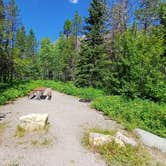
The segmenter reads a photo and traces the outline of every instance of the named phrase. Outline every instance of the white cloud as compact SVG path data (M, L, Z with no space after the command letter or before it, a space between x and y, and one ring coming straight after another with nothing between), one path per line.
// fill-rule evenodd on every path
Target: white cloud
M78 0L69 0L71 3L76 4L80 1Z

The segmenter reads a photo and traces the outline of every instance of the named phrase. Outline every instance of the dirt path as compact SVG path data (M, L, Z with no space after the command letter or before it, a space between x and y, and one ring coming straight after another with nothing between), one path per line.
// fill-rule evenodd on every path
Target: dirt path
M100 113L90 109L88 104L82 103L79 102L78 98L62 94L57 92L53 92L53 97L51 101L31 101L26 98L19 99L12 104L0 107L0 113L9 113L5 121L7 125L6 129L2 136L0 136L0 166L6 166L19 163L19 166L106 166L106 164L98 155L88 151L82 146L81 142L85 129L90 128L97 127L104 128L115 129L119 126L114 122L110 120L105 120L103 116ZM50 127L48 133L33 134L29 134L22 138L18 138L14 136L18 122L20 116L29 114L32 113L48 113L49 117Z

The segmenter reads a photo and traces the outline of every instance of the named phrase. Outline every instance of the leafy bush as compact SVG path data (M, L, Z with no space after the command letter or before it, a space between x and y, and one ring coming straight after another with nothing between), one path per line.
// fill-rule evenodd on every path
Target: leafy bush
M30 91L39 86L38 82L30 81L32 82L26 82L18 84L19 83L14 84L13 86L9 86L9 88L5 88L1 93L0 100L0 105L4 104L8 101L13 100L19 97L22 97L28 94Z
M131 98L135 98L140 97L140 98L149 99L156 102L166 102L166 85L164 72L161 70L164 69L165 58L163 58L164 48L165 48L163 40L163 33L157 32L154 28L155 33L150 35L145 36L145 34L140 31L133 35L133 31L129 30L123 35L117 37L116 41L114 45L114 53L115 59L113 60L111 69L106 80L105 87L111 94L127 96ZM151 33L153 32L148 32Z
M66 94L70 95L77 96L84 99L90 99L92 100L98 97L104 96L105 95L104 91L92 88L78 88L76 87L71 83L58 82L52 81L36 81L39 83L43 86L51 87L52 89L57 90Z
M166 105L162 104L159 104L146 100L137 99L133 100L127 100L126 98L119 96L107 96L109 97L104 97L95 99L92 104L92 107L100 111L102 111L112 119L124 124L128 129L132 129L136 127L138 127L149 131L160 136L165 137L166 137L166 129L165 131L166 123L166 114L165 109L166 111Z

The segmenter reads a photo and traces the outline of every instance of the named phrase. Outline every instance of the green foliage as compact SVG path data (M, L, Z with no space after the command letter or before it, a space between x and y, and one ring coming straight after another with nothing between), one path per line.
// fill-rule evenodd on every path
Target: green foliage
M92 88L79 88L75 87L72 83L67 83L51 81L36 81L43 86L50 87L54 90L57 90L66 94L70 95L77 96L84 99L90 99L92 100L98 97L100 97L104 95L105 94L104 91Z
M35 37L35 35L31 29L28 35L26 35L25 27L21 26L18 6L16 5L15 0L10 0L3 5L2 0L0 3L1 12L0 15L0 64L0 81L3 82L10 82L10 83L16 78L19 80L31 79L35 79L36 67L35 57L37 50L37 43Z
M92 128L92 130L91 128L89 132L92 132L106 135L110 135L114 136L116 134L116 130L105 130L96 128Z
M31 28L27 36L26 37L26 57L29 63L28 64L27 66L26 64L26 69L24 65L25 71L25 77L29 79L35 79L39 78L39 72L37 60L38 56L37 58L37 50L38 46L36 37L34 32Z
M113 142L109 144L104 146L98 147L95 151L99 152L107 161L109 166L115 166L113 165L119 166L123 165L124 166L131 166L135 165L140 166L150 166L152 165L150 155L142 148L134 148L128 145L127 144L125 148L123 147L118 146L115 142Z
M0 101L0 105L4 104L8 101L13 100L19 97L22 97L26 95L35 88L41 86L50 87L54 90L58 90L59 91L70 95L77 96L84 99L90 99L92 100L98 97L104 96L105 93L101 90L99 90L91 88L79 88L75 87L72 83L67 83L51 81L43 81L37 80L39 81L32 81L28 82L18 83L1 91Z
M16 85L14 85L8 88L3 90L3 92L1 89L0 101L0 105L4 104L8 101L14 100L19 97L22 97L26 95L32 90L40 85L41 84L36 83L38 82L33 82L34 81L30 82L26 82L20 83L16 83Z
M80 35L80 34L82 30L82 18L79 14L77 10L72 21L72 29L74 36L76 36Z
M53 45L50 40L49 38L44 38L41 42L41 48L39 52L38 59L39 66L41 74L43 79L52 79L53 75L52 77L53 73L52 75L53 70L54 54L53 56L54 50L53 52L54 48Z
M66 39L66 37L62 35L59 40L58 40L56 44L57 44L58 53L60 58L60 64L61 74L60 79L66 81L70 81L74 79L75 62L76 57L77 53L77 51L75 49L75 40L73 36L70 36L70 37Z
M89 17L84 21L86 21L86 25L84 27L85 32L83 33L87 36L86 37L82 43L80 53L77 59L76 72L76 76L75 85L79 87L101 87L102 85L105 74L105 67L106 63L105 62L107 59L107 55L105 51L104 40L104 36L106 33L105 24L107 13L107 5L105 0L92 0L89 10Z
M72 31L72 21L70 20L66 20L64 24L64 36L65 34L67 38L71 35Z
M4 11L4 5L3 0L0 0L0 37L2 34L3 26L5 14ZM1 42L1 38L0 41ZM0 43L0 44L1 44L2 43Z
M63 35L61 35L61 37L57 40L55 44L54 44L49 41L51 40L47 38L42 40L41 44L41 48L39 52L38 60L40 72L42 76L43 79L54 79L52 78L59 80L68 81L73 80L74 76L75 58L77 53L75 50L74 38L75 37L71 36L67 38Z
M92 104L92 107L98 110L103 112L107 115L112 119L124 124L128 129L132 129L136 127L138 127L146 130L163 137L166 137L165 125L166 123L166 115L165 111L166 109L166 105L162 104L157 104L153 102L151 102L147 100L136 99L134 100L130 100L120 96L110 96L108 97L96 98Z
M114 94L123 95L128 96L132 98L139 97L147 98L155 101L166 102L166 87L164 75L161 70L163 66L165 60L162 56L164 52L163 33L155 29L151 29L151 36L146 36L141 31L134 35L131 29L122 36L117 37L114 47L115 51L115 58L112 63L112 67L110 71L110 77L108 77L106 86L108 90L109 90ZM108 85L108 81L110 82Z

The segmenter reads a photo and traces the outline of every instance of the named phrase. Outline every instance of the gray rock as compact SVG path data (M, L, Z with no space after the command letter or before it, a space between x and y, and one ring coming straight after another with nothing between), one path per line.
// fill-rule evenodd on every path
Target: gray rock
M137 143L134 139L126 137L126 136L119 132L117 132L115 136L115 138L120 140L127 144L129 144L133 146L137 146Z
M32 131L36 130L43 129L45 128L48 122L48 114L32 114L28 115L20 117L19 121L20 120L19 126L23 128L27 131Z
M143 130L141 129L135 129L135 131L140 138L144 145L145 144L147 146L156 148L163 152L166 152L166 139L164 138L162 138L151 133Z

